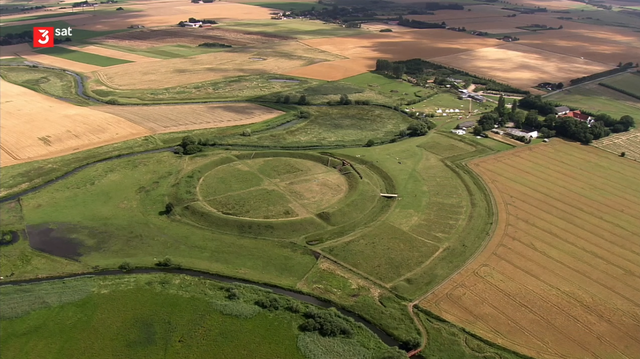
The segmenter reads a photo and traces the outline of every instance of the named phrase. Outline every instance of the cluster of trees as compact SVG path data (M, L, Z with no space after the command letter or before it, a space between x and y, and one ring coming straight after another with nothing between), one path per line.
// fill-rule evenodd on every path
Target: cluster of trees
M551 91L559 90L563 88L564 86L565 85L561 82L557 83L544 82L538 84L537 87L541 89L545 89Z
M501 83L491 79L484 78L453 68L431 62L421 59L412 59L403 61L387 62L392 65L397 64L404 66L404 73L416 79L422 79L422 82L435 77L444 78L455 76L473 84L485 86L486 90L519 94L529 94L529 92L514 87L506 84ZM384 62L385 60L378 60L376 64L376 70L378 67L378 61L382 61L380 63L386 71L382 72L388 72L388 64Z
M213 42L206 42L199 44L198 47L217 48L230 48L233 46L228 44Z
M281 95L283 94L281 94L276 97L275 102L278 103L289 104L308 105L309 103L306 94L302 94L295 100L293 100L291 95L287 94Z
M337 101L330 101L332 100L327 101L327 105L333 106L334 105L371 105L371 101L369 100L353 100L349 98L347 94L341 94L339 100Z
M86 0L88 1L77 2L73 3L72 6L73 8L82 7L87 7L95 5L88 2L90 1Z
M464 10L464 6L459 4L451 3L428 2L427 2L425 5L425 9L430 11L445 10Z
M325 337L342 337L351 338L354 334L350 325L344 319L340 317L338 313L332 311L316 310L311 309L304 314L306 319L299 327L300 330L306 332L316 332Z
M635 120L630 116L626 115L618 119L604 113L595 115L590 123L571 117L557 117L554 112L554 106L537 96L528 96L518 101L514 99L510 110L506 109L505 99L501 96L496 107L492 112L482 115L478 122L477 127L484 131L492 129L494 125L503 126L510 121L518 128L526 128L540 131L542 137L549 138L557 135L587 144L593 141L607 136L613 133L624 132L635 126ZM518 107L528 109L527 113ZM542 121L539 115L546 116Z
M421 29L444 28L447 26L445 22L437 23L428 22L417 20L403 18L401 15L398 22L398 25L413 28Z
M7 46L19 44L24 43L29 43L33 42L33 30L28 30L18 33L8 33L1 37L0 38L0 46ZM73 40L69 37L62 39L58 38L54 38L54 44L59 44L65 42L69 42Z
M178 146L174 148L174 153L182 155L191 155L202 151L204 145L211 145L209 141L203 140L199 140L193 136L189 135L182 138L181 142Z
M572 86L600 78L608 76L627 71L630 68L639 66L638 64L634 65L631 61L623 64L621 63L616 68L604 71L590 75L577 78L570 80L570 85Z
M218 23L214 20L210 20L206 19L201 20L191 17L186 22L192 23L196 23L200 22L204 24L216 24ZM178 24L178 26L184 27L185 25L184 26L185 21L180 21Z
M389 75L391 75L396 78L401 79L405 73L406 67L404 64L396 62L392 62L388 60L378 59L376 62L376 66L375 71L378 72Z

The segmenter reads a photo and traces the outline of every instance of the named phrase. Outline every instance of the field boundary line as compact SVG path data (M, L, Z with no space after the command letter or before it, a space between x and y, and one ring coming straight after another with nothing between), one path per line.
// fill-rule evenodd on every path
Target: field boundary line
M332 256L327 254L319 249L317 250L322 256L326 258L332 262L350 270L355 273L356 273L364 278L373 282L390 291L391 291L389 287L381 281L343 262L337 259Z
M447 246L439 246L439 250L433 255L424 263L417 268L410 272L393 281L388 283L389 287L390 287L407 278L419 271L430 264L443 250L447 248Z

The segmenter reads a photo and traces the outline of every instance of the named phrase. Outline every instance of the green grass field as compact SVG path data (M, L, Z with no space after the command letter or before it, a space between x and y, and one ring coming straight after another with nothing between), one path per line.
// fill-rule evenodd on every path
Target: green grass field
M26 87L34 91L48 95L57 98L61 98L78 105L91 105L90 101L78 96L77 91L77 87L74 77L62 71L43 69L34 72L32 68L22 67L14 67L4 66L0 68L0 75L6 81Z
M406 232L399 228L387 223L383 222L352 239L324 248L325 252L345 263L386 283L391 282L410 272L429 260L440 249L438 245L423 240ZM390 256L391 252L398 252L399 255Z
M69 49L62 47L52 47L38 50L38 52L48 55L54 56L82 63L98 66L105 67L123 64L127 63L131 63L131 61L103 56Z
M384 76L370 72L341 80L341 82L354 85L366 90L374 91L379 93L385 97L392 98L397 103L404 103L411 100L429 95L436 91L433 89L428 89L417 86L414 86L406 82L395 79L388 78Z
M618 91L625 95L629 95L639 100L640 102L640 73L626 73L621 75L606 79L600 83L601 85L605 84L607 88Z
M263 188L259 188L214 198L207 200L206 203L221 213L227 215L238 217L261 219L282 219L298 217L298 213L292 207L292 202L288 197L278 190Z
M290 19L286 20L258 20L250 22L236 22L220 25L221 28L240 31L264 33L286 37L291 37L299 39L304 39L345 36L350 36L362 34L366 34L367 30L346 28L333 24L324 24L320 21L296 19Z
M410 119L395 111L389 109L373 106L329 106L327 107L314 107L306 108L311 116L309 120L282 131L269 132L253 136L245 137L230 138L223 143L232 144L253 145L266 144L273 146L291 147L304 146L326 146L363 145L370 139L377 141L388 141L411 123Z
M396 203L393 209L386 218L387 222L421 239L447 248L422 267L414 265L411 274L390 283L392 290L407 297L415 297L433 287L446 278L471 256L489 235L493 213L491 208L489 195L477 178L462 164L466 159L491 153L492 149L482 146L477 146L470 140L461 145L454 144L461 139L430 133L426 138L417 138L390 145L368 148L342 150L337 152L372 160L389 174L397 185L397 192L402 199ZM386 260L401 264L408 251L387 251ZM425 149L455 148L458 154L454 156L439 156ZM458 148L470 150L462 153Z
M199 192L202 198L206 199L220 196L235 192L244 191L259 186L263 184L263 180L260 176L249 170L237 166L238 163L232 163L232 164L218 168L206 175L205 176L199 186Z
M595 83L589 83L553 94L544 98L547 100L554 101L570 106L591 111L597 113L605 113L618 118L624 115L629 115L635 118L640 118L640 104L637 99L620 93Z
M152 265L155 259L170 255L174 261L196 268L233 275L239 275L289 286L295 285L313 265L314 259L310 251L294 244L251 239L221 234L212 239L210 231L172 219L159 213L165 209L167 191L188 161L168 153L136 157L98 165L87 169L34 195L23 197L22 202L26 225L44 225L57 227L61 237L72 238L78 244L81 255L79 263L86 266L116 267L124 260L139 265ZM18 252L26 248L10 246L1 250L3 254L15 260L3 261L2 272L15 272L16 277L29 277L33 268L22 266Z
M3 308L1 341L3 356L26 358L99 358L132 357L201 358L215 352L217 358L250 357L258 351L262 358L312 358L331 348L343 355L345 350L364 353L364 358L380 355L388 349L370 331L338 315L339 320L354 332L353 338L325 338L312 333L301 333L297 327L304 321L303 314L313 308L309 305L271 294L265 290L239 285L227 285L179 275L155 274L118 277L84 278L0 289L0 300ZM277 310L265 310L253 304L260 298L276 298L285 306ZM226 299L233 292L237 299ZM331 345L337 340L342 345Z

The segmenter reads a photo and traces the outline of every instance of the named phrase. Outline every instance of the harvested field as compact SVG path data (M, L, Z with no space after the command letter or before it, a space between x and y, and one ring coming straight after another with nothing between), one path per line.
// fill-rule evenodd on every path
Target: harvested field
M422 306L488 339L525 354L540 358L635 358L640 351L640 340L637 334L640 330L640 220L640 165L594 148L581 146L555 139L547 144L521 148L471 162L470 166L484 179L495 196L499 215L497 230L488 245L472 263L421 302Z
M640 34L627 29L616 28L582 24L565 21L563 25L564 29L556 31L547 31L534 36L522 37L518 44L555 53L577 57L585 57L581 62L593 61L615 66L621 61L626 62L631 61L635 63L640 56Z
M88 46L80 48L66 45L62 47L64 47L75 51L79 51L87 53L118 59L126 60L136 62L140 62L153 61L157 60L152 58L138 55L110 49L94 46Z
M598 63L540 50L516 44L507 44L491 48L485 48L456 55L434 58L432 61L467 71L471 73L490 78L521 88L529 88L541 82L550 81L566 82L571 79L607 70L612 67Z
M254 123L264 121L282 114L283 112L253 104L245 104L235 103L229 104L173 105L139 106L103 106L93 107L93 109L120 117L155 133L160 133L193 130L198 129L231 126Z
M89 17L80 18L73 16L65 20L75 28L100 31L124 29L129 26L139 24L146 27L174 25L196 15L198 18L213 19L220 22L243 21L270 19L269 9L248 5L223 2L218 2L203 4L195 4L178 0L146 1L126 3L125 7L129 10L143 10L130 12L119 12L115 15L102 13ZM182 29L188 31L194 29Z
M58 156L146 135L151 132L114 115L104 113L84 107L75 106L29 90L5 81L1 81L2 92L1 121L1 146L4 157L3 166L15 163ZM14 161L6 160L6 156L11 157Z
M593 142L593 145L597 147L610 152L619 156L622 152L625 152L625 157L638 161L640 161L640 130L633 130L631 131L612 135Z
M345 60L342 60L320 63L283 72L283 74L287 75L327 81L336 81L365 73L375 68L375 60L361 59L349 59Z
M256 48L241 48L218 52L186 58L178 58L146 63L134 63L101 70L94 73L101 82L112 89L139 89L177 86L192 83L236 76L286 72L293 69L325 61L338 60L340 56L314 48L298 42L281 42L270 45Z
M271 43L285 39L284 37L266 34L258 34L244 33L237 31L224 29L215 27L211 28L198 28L190 29L171 27L161 28L145 29L122 33L114 34L96 39L96 43L140 49L155 47L162 45L175 45L175 44L196 46L205 42L215 42L227 44L234 46L244 46Z
M318 64L289 71L285 74L332 81L354 76L374 69L376 59L404 60L418 57L428 59L440 56L454 55L465 51L498 45L495 39L486 39L446 30L411 30L407 31L388 33L375 33L358 36L304 40L304 44L323 50L344 56L350 59L330 63ZM425 41L436 37L439 41Z

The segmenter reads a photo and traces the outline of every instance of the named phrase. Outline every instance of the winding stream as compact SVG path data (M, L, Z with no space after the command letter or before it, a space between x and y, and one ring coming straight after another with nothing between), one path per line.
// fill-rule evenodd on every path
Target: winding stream
M187 269L172 269L148 268L146 269L135 269L125 272L118 270L111 270L95 272L83 274L77 274L62 276L11 281L0 285L0 288L5 286L47 282L51 281L94 276L113 276L137 274L146 274L161 273L180 274L229 284L236 283L251 285L270 290L275 293L282 295L310 304L325 308L335 308L346 316L365 326L381 339L387 346L398 346L399 342L380 329L361 317L354 313L335 306L330 303L311 296L288 290L278 287L225 276Z

